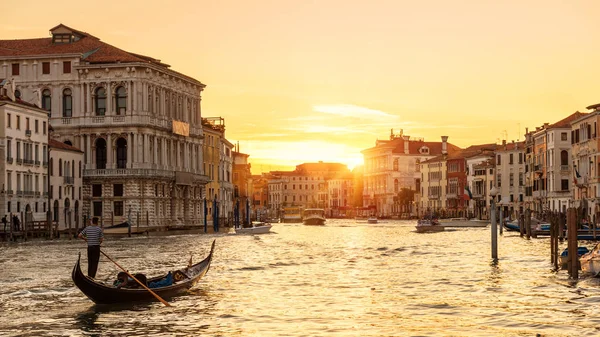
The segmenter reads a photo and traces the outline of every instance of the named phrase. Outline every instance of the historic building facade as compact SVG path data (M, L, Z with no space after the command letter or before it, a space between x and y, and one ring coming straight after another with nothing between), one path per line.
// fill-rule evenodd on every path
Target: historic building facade
M203 134L200 105L204 84L190 77L172 70L170 66L150 57L127 52L107 44L92 35L60 25L51 29L51 37L25 40L0 40L0 78L15 79L17 96L25 101L34 102L50 113L54 139L84 150L82 216L99 216L105 224L121 206L114 202L123 202L123 213L130 213L144 225L201 224L203 187L208 180L203 171ZM120 190L114 185L123 185L122 195Z
M392 129L389 140L376 140L376 146L362 151L364 159L363 188L363 207L376 206L378 216L401 216L393 213L399 192L404 188L420 193L417 188L421 183L420 163L424 161L446 153L453 153L461 148L447 142L448 136L443 136L441 142L426 142L418 137L412 139L401 131L395 134ZM415 195L415 200L420 200L421 196Z
M597 151L600 149L598 133L598 126L600 123L600 105L596 104L588 107L592 112L588 114L583 114L577 118L571 121L572 165L574 171L572 177L574 184L573 193L574 207L579 207L581 211L580 215L594 223L599 222L600 210L600 155Z
M49 164L50 180L50 195L48 199L50 202L52 212L51 214L52 220L58 230L81 228L87 224L83 223L81 215L81 209L83 197L82 185L83 157L83 151L64 143L51 139L49 143L50 151L50 160ZM115 216L117 216L116 221L121 222L125 221L124 214L124 201L122 197L114 197L109 201L115 206L112 214L111 212L111 222L115 221Z
M498 206L503 208L503 213L505 217L510 216L513 220L524 211L523 205L525 192L525 185L524 181L525 173L525 161L524 142L514 142L508 143L505 140L496 150L496 158L495 162L496 166L496 173L495 182L498 193L497 199L498 201Z

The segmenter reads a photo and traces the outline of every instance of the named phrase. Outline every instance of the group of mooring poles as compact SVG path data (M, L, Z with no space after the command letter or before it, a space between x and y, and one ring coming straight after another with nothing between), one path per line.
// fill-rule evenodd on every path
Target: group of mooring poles
M549 215L550 225L550 238L551 262L554 267L554 270L558 270L563 266L559 266L560 259L559 242L565 240L565 223L567 230L567 266L566 266L569 276L573 279L578 279L580 266L577 252L578 252L577 210L574 208L569 208L565 217L565 213L554 212Z

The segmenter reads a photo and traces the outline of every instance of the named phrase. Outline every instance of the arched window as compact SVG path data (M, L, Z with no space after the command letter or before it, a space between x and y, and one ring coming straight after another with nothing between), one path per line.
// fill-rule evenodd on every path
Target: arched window
M162 114L161 113L160 96L160 92L159 89L156 89L155 94L155 113L158 115Z
M568 162L568 151L564 150L562 150L561 153L561 166L564 165L569 165Z
M62 159L59 158L59 176L62 176Z
M99 138L96 142L96 169L105 169L106 167L107 153L107 149L106 142L103 138Z
M66 144L70 146L72 146L72 142L70 140L66 140L65 142L64 140L64 144Z
M117 88L116 93L116 114L119 115L125 115L126 111L127 101L127 96L126 89L122 86L121 86Z
M97 116L104 116L106 112L106 92L104 88L100 87L96 89L95 94L95 112Z
M58 222L59 220L59 205L58 200L56 200L54 201L53 220L54 222Z
M67 88L63 90L63 117L72 117L72 93L71 89Z
M117 159L117 168L126 168L127 160L127 141L123 138L119 138L116 143Z
M41 105L42 103L42 109L46 110L47 111L51 111L51 91L48 89L46 89L42 91L42 100Z

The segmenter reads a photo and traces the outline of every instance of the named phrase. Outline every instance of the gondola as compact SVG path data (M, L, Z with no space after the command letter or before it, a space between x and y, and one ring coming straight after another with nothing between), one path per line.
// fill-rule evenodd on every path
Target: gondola
M142 287L136 288L117 287L111 284L107 284L95 280L83 274L80 265L80 256L72 271L72 279L76 286L90 299L97 304L108 304L125 303L147 301L155 301L156 299L151 293ZM198 263L181 269L170 271L173 282L171 285L159 287L151 287L153 283L160 282L169 277L169 273L156 277L148 278L147 283L154 293L163 298L168 298L180 293L184 292L193 286L208 272L212 258L215 245L215 241L213 241L209 255L205 259Z

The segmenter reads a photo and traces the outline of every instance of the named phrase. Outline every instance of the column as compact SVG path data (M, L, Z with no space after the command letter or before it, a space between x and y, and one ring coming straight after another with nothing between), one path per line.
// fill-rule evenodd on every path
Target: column
M153 163L156 165L158 163L158 159L157 138L156 135L153 139Z
M112 89L112 84L110 81L107 83L106 94L106 106L107 108L106 115L110 116L114 115L112 107L113 96Z
M79 87L79 111L80 109L78 116L83 116L86 114L85 103L85 84L81 84Z
M86 110L89 115L94 115L92 109L92 101L91 88L89 84L88 82L88 84L84 84L85 88L85 93L84 93L87 97L87 99Z
M111 133L108 133L107 138L107 169L112 169L113 167L113 148L111 136L112 136Z
M86 160L86 165L88 169L89 169L93 168L91 166L92 161L91 158L92 153L91 150L91 135L86 135L84 139L86 148L85 154Z
M144 163L146 163L145 167L148 168L149 168L150 161L149 154L149 136L148 134L144 134L143 137L144 145L143 143Z
M133 144L133 137L131 133L128 133L127 136L127 161L126 168L132 168L133 158L133 150L132 152Z
M136 139L136 145L137 149L136 154L137 152L136 159L136 163L137 163L136 167L139 167L137 168L143 167L144 158L143 151L143 135L139 133L135 135Z

